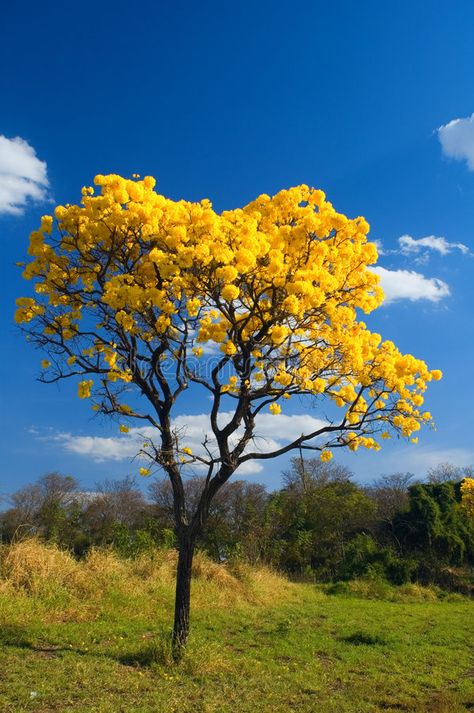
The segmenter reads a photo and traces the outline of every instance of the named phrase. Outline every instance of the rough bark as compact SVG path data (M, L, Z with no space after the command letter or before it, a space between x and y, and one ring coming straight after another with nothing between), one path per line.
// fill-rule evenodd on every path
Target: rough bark
M185 497L181 479L176 477L182 487L174 489L174 503L176 530L178 541L178 560L176 580L175 611L172 641L174 659L180 660L186 646L189 634L192 562L197 539L204 529L209 513L210 503L215 495L229 478L234 469L226 468L221 468L218 475L208 482L201 496L199 503L190 524L186 516Z
M187 643L189 632L191 582L192 564L195 546L195 538L191 533L187 532L179 535L179 541L178 560L176 581L175 612L172 642L173 646L173 654L176 659L180 658Z

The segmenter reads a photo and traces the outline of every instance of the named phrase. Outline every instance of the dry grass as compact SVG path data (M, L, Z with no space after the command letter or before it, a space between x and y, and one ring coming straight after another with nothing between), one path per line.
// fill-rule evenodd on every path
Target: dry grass
M111 550L92 549L84 560L77 560L68 552L33 538L3 547L0 551L0 591L14 593L47 597L61 593L72 599L86 601L93 597L96 602L113 591L126 595L132 592L138 595L170 596L173 592L176 564L176 552L172 550L158 550L142 555L134 560L122 560ZM206 606L211 595L216 605L224 608L240 602L269 604L289 596L295 587L286 580L264 566L257 569L241 564L231 565L215 563L203 553L197 551L193 565L193 603L195 607Z
M0 567L0 582L1 586L25 591L32 594L37 594L52 586L78 587L82 582L80 565L67 553L55 547L43 544L35 539L28 539L9 546L3 547L1 552Z

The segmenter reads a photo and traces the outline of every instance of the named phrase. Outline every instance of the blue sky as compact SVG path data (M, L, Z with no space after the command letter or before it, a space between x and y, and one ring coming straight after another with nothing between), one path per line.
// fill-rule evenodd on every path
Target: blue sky
M426 405L436 418L437 431L423 433L417 447L396 441L378 454L337 454L365 482L393 470L410 470L423 477L429 467L447 459L460 466L474 462L472 427L474 327L472 308L474 293L474 131L472 82L474 5L466 0L446 4L419 2L295 2L185 3L143 2L135 8L127 2L86 2L76 5L58 2L11 4L2 8L0 98L0 237L4 246L1 267L1 449L0 496L52 469L77 475L87 488L105 477L119 477L137 470L128 457L113 460L95 439L116 437L117 425L91 419L89 405L76 399L74 385L46 386L37 383L40 356L22 339L13 322L14 298L30 293L14 263L24 257L29 232L54 203L79 201L81 186L90 184L95 173L154 174L160 191L171 198L211 199L217 211L242 205L258 195L305 182L323 189L338 210L350 216L364 215L371 224L371 238L380 241L383 283L391 300L367 320L373 329L445 373L442 382L431 384ZM286 461L282 458L250 476L275 488ZM195 415L203 409L190 398L183 411Z

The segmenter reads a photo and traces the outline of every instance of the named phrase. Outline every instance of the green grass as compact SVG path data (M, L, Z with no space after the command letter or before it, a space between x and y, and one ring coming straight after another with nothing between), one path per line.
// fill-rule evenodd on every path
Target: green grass
M206 570L204 559L195 582L191 641L182 663L175 665L171 661L168 632L172 613L171 574L159 579L154 572L130 575L125 587L119 576L106 575L110 583L88 591L62 585L31 588L10 585L0 588L0 712L7 713L37 712L152 713L246 713L295 711L328 713L392 711L451 713L474 710L472 643L474 639L473 602L458 596L440 600L416 587L385 598L370 598L368 589L331 594L310 585L291 585L264 571L257 576L244 568L223 580L216 569Z

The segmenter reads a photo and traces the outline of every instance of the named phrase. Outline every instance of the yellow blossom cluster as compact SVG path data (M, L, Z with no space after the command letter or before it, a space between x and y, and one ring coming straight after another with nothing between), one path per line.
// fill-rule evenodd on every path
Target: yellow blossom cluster
M462 505L465 510L470 516L474 517L474 478L464 478L461 484Z
M331 451L327 450L324 450L321 452L320 459L323 462L327 462L331 460L333 456Z
M74 373L98 373L106 383L134 383L146 396L162 382L161 359L169 358L182 364L191 356L201 359L213 346L236 373L225 383L215 376L209 387L237 398L268 399L271 414L281 413L280 398L300 394L315 398L326 396L342 411L339 441L352 449L380 447L373 435L389 436L388 427L408 438L432 417L420 409L428 382L441 378L440 370L429 370L424 362L400 351L390 342L371 332L359 317L380 305L384 297L376 275L367 268L377 260L377 247L366 238L370 227L363 217L351 219L336 211L323 192L304 185L281 191L273 197L262 195L243 208L216 213L208 200L194 202L169 200L155 191L154 178L126 179L114 174L95 177L96 188L83 188L81 204L58 206L53 216L43 216L39 229L30 235L29 261L23 272L25 279L34 279L36 296L17 300L16 322L35 325L29 331L50 339L56 358L61 357ZM79 382L79 397L88 397L94 385L92 379ZM188 370L186 378L192 380L196 374Z
M83 399L90 397L93 384L93 380L81 380L78 385L78 396Z

